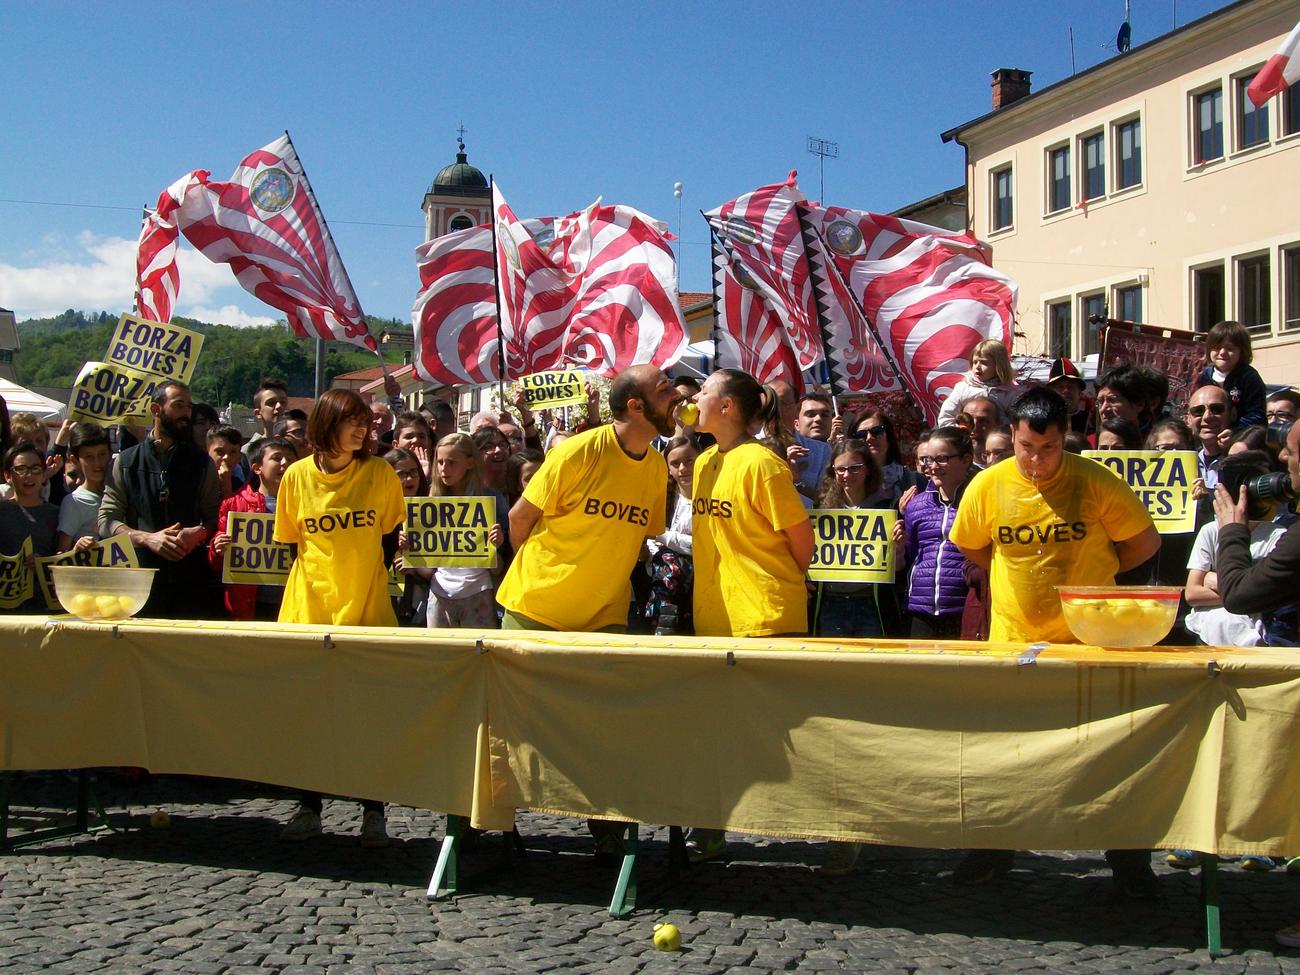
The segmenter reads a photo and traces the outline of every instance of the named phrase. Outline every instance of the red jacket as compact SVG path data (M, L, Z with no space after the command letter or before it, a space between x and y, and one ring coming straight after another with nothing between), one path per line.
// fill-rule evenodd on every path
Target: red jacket
M247 484L242 490L221 502L219 509L217 533L227 533L228 515L230 511L266 513L267 509L264 496L253 486ZM256 608L257 586L248 584L225 585L225 606L235 620L253 620ZM209 542L208 550L209 562L214 571L221 574L224 558L217 554L214 547L214 540Z

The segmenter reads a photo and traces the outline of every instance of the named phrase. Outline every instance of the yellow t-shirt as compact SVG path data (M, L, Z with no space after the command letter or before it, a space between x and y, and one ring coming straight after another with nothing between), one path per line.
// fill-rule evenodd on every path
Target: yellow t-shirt
M807 632L807 593L804 574L793 558L784 531L809 518L796 490L789 466L768 447L758 442L746 442L722 453L713 445L696 459L693 481L694 626L697 635L754 636Z
M388 575L382 559L382 538L405 519L405 505L400 482L390 465L377 457L369 457L330 475L318 469L312 456L293 463L283 475L276 507L274 537L277 542L298 544L297 557L289 573L279 616L279 621L341 625L396 626L396 620L388 593Z
M571 437L550 451L522 494L523 498L541 510L542 516L514 558L498 591L498 602L507 609L558 630L587 632L626 624L631 594L631 575L644 539L664 532L668 468L659 452L650 447L639 461L627 455L618 442L613 426L607 424Z
M1013 459L995 465L977 474L963 495L949 538L958 546L974 550L993 545L990 578L990 641L1076 643L1063 617L1057 585L1112 585L1119 564L1112 543L1135 537L1153 525L1150 514L1128 485L1096 462L1066 452L1060 471L1050 480L1036 483L1022 474Z

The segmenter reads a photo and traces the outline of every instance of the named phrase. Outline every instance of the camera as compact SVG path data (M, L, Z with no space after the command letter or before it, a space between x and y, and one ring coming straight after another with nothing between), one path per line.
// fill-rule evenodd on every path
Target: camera
M1291 421L1281 420L1266 425L1266 446L1275 453L1285 447L1287 437L1292 425Z
M1297 500L1298 494L1287 472L1275 472L1255 476L1245 482L1248 500L1269 503L1288 503Z

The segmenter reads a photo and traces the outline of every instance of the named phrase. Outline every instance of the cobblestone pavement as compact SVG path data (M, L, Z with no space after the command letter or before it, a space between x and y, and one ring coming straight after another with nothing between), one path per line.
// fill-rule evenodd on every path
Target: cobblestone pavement
M615 872L594 863L582 822L521 814L528 855L522 865L504 868L500 838L488 835L462 859L462 894L449 902L429 903L424 896L444 818L404 807L389 807L390 848L364 851L356 843L360 808L353 802L327 801L324 837L296 846L278 842L280 825L296 807L287 790L227 781L158 777L131 785L105 781L101 790L116 832L55 841L0 856L0 974L122 972L250 973L567 972L615 973L830 972L1210 972L1237 975L1300 971L1300 956L1274 946L1272 931L1300 917L1295 880L1280 872L1249 875L1230 863L1220 870L1227 958L1211 960L1203 948L1196 875L1157 867L1167 898L1155 907L1115 900L1100 852L1020 856L1010 877L980 888L954 889L948 876L958 857L946 851L868 848L852 874L832 880L809 870L824 852L819 844L734 836L729 860L696 866L677 882L667 881L667 829L655 829L642 849L638 910L624 921L606 914ZM25 777L15 784L17 827L35 823L36 806L71 798L72 788L64 776ZM655 952L650 933L659 919L676 922L685 937L680 953ZM171 812L170 829L149 828L149 814L157 808Z

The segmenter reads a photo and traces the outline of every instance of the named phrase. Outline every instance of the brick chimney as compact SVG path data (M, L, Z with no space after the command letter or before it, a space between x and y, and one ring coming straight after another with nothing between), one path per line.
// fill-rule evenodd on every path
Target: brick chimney
M1000 68L992 72L992 109L995 111L1005 107L1029 95L1031 86L1030 79L1032 72L1008 68Z

